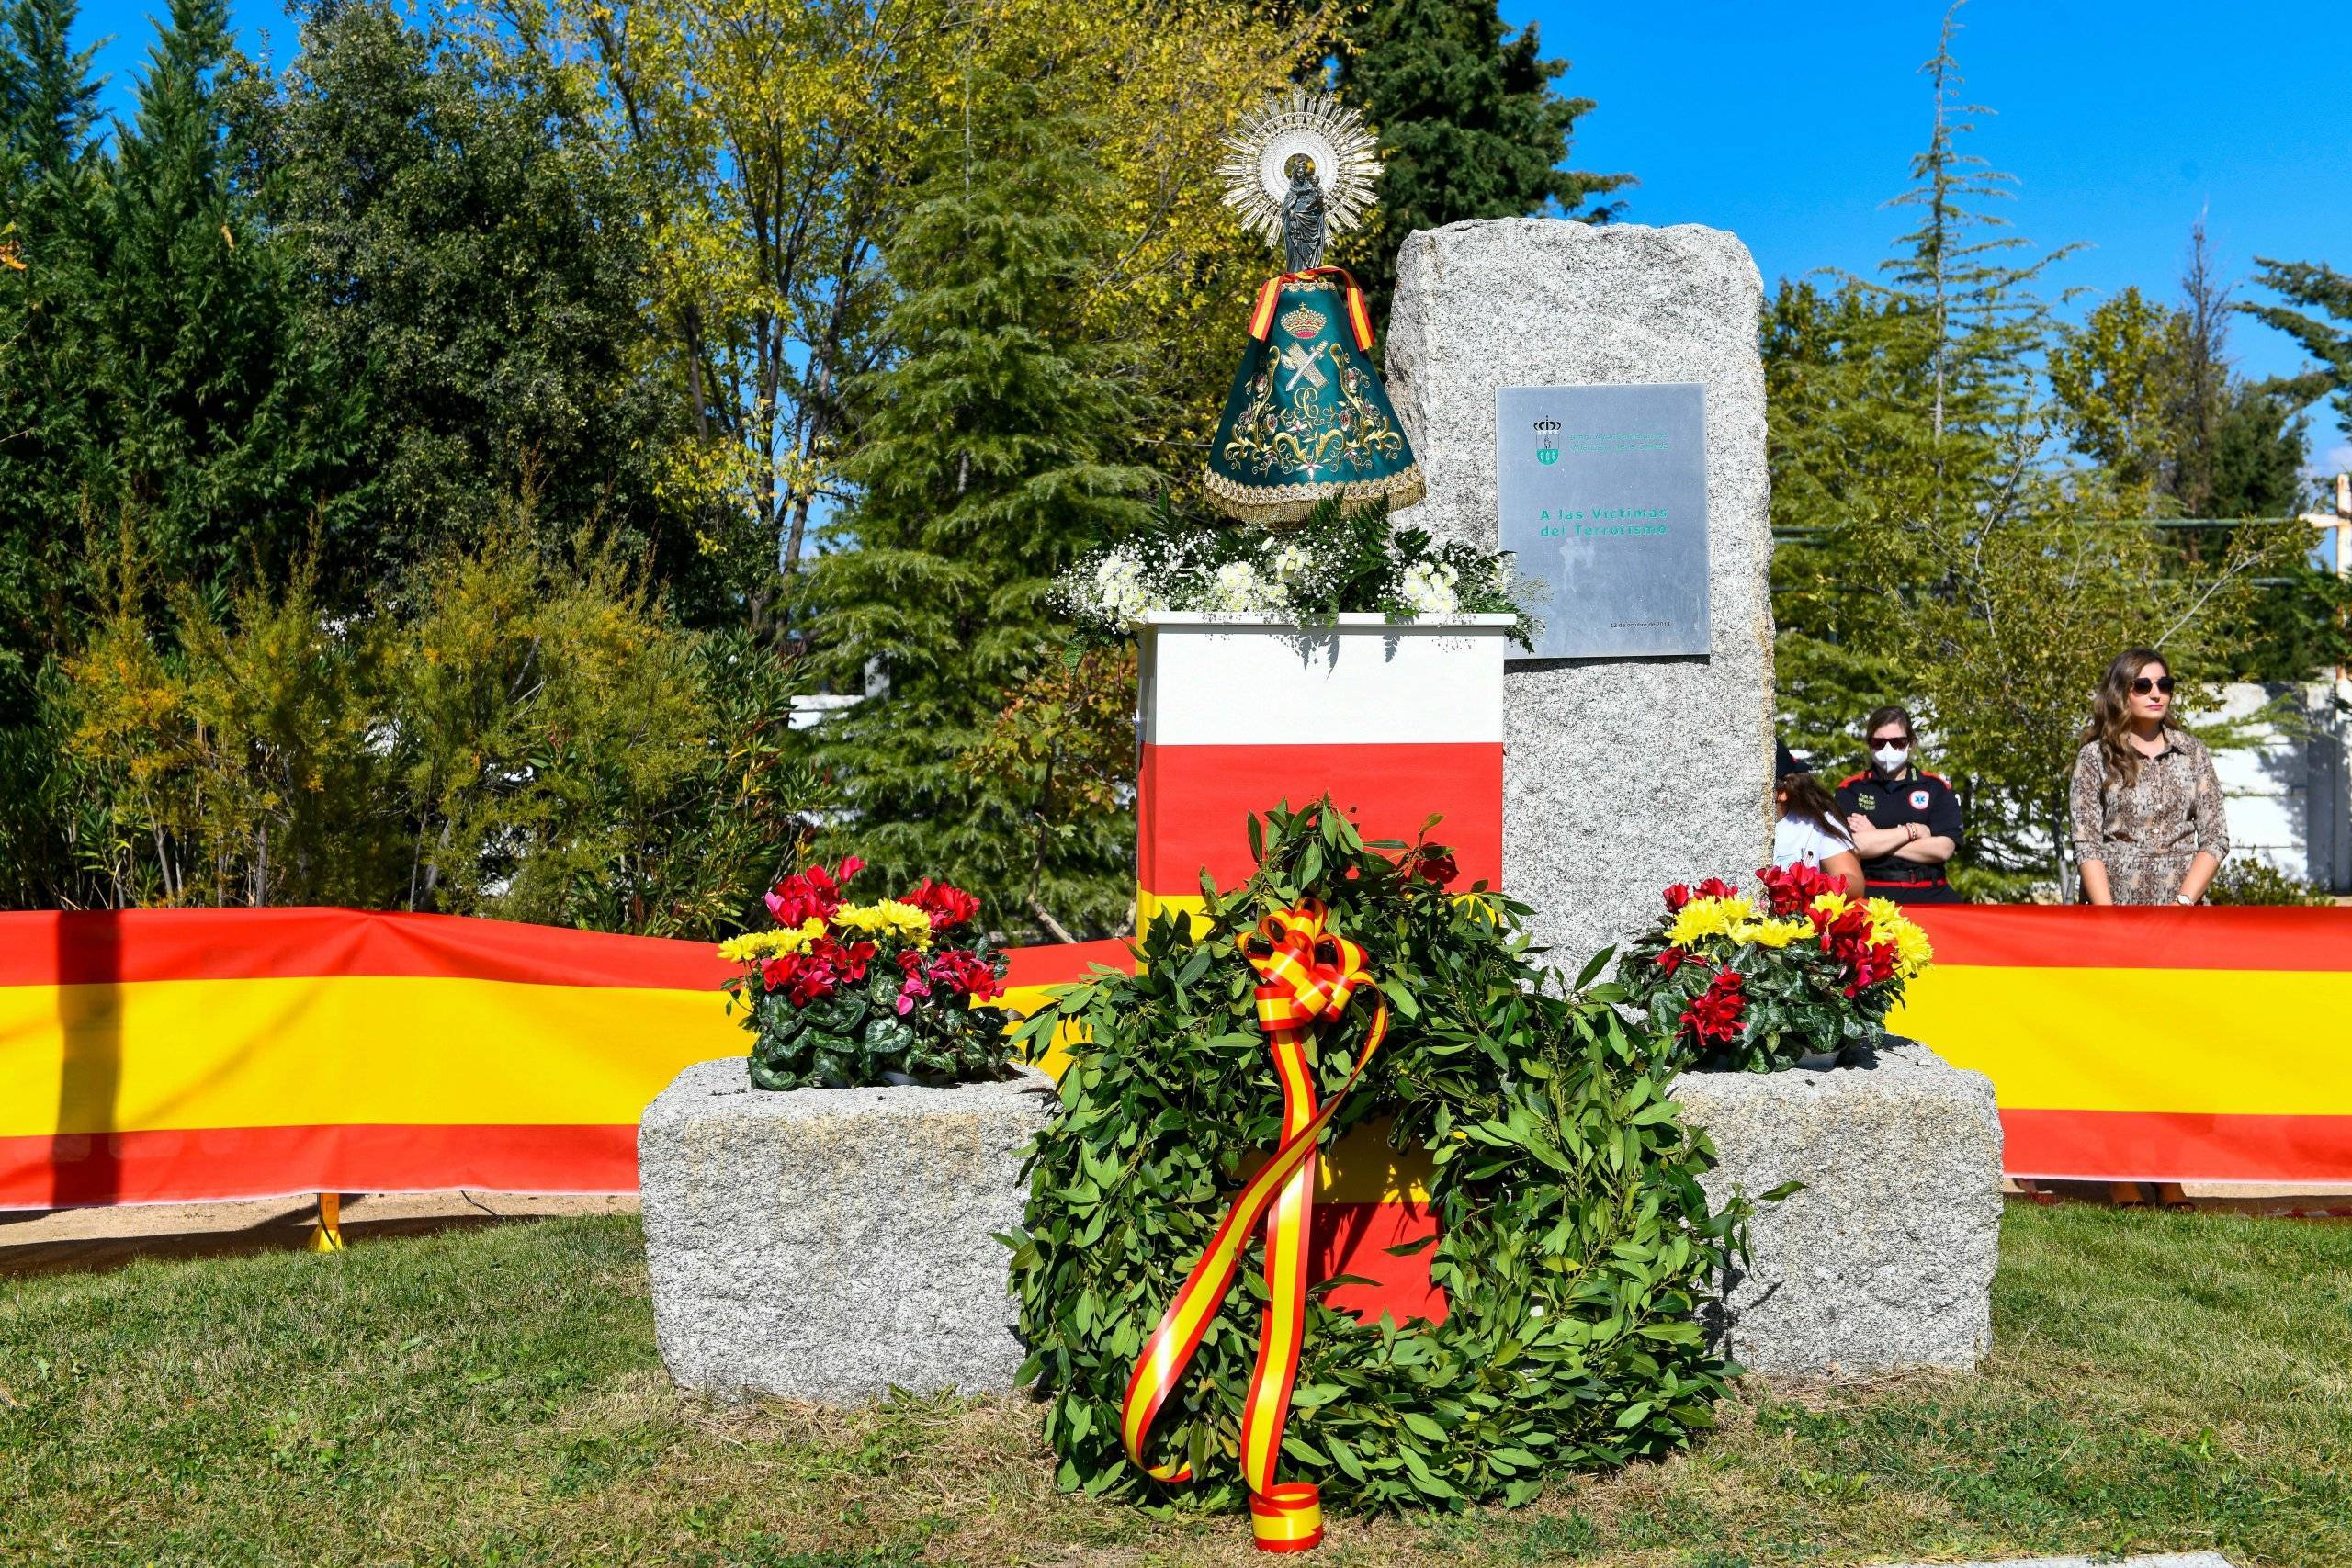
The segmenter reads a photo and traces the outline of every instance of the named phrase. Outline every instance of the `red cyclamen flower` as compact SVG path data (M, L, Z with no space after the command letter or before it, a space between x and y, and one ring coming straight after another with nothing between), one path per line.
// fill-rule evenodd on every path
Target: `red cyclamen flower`
M783 955L764 962L762 966L763 986L768 991L784 990L792 1005L798 1008L833 995L839 978L831 968L806 952Z
M1771 914L1780 918L1808 910L1815 900L1824 894L1844 892L1844 881L1800 862L1785 868L1769 867L1759 869L1756 877L1767 895Z
M933 984L944 987L950 995L989 1000L1001 994L1002 987L992 966L967 950L951 949L935 953L931 961L929 977Z
M1740 1033L1745 1010L1744 978L1736 973L1727 969L1718 971L1706 992L1693 1000L1678 1019L1678 1029L1691 1035L1702 1046L1729 1043Z
M845 857L831 873L821 865L813 865L799 874L779 880L763 900L772 916L784 927L798 927L812 916L829 919L842 901L843 885L866 864L855 856Z
M903 896L902 901L925 911L934 932L944 931L962 925L976 916L980 906L977 897L951 885L926 878Z

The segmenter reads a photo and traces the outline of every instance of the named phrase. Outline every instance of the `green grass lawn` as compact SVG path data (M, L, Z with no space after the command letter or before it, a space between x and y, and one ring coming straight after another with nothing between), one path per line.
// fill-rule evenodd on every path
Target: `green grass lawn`
M359 1244L338 1257L290 1253L139 1264L114 1273L0 1280L0 1556L13 1562L669 1562L811 1567L927 1562L1240 1563L1252 1558L1242 1518L1159 1518L1053 1494L1033 1406L941 1400L849 1414L777 1405L718 1412L676 1394L659 1368L635 1221L592 1219L523 1223ZM1822 1565L2059 1551L2219 1548L2242 1565L2352 1563L2352 1225L2194 1214L2010 1207L1996 1297L1996 1348L1980 1378L1909 1378L1854 1388L1751 1388L1702 1450L1665 1464L1566 1483L1519 1512L1335 1519L1320 1563Z

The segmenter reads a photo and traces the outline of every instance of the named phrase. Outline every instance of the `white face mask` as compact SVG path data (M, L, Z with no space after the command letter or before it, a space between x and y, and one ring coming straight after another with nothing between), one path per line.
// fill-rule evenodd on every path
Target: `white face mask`
M1903 767L1908 755L1908 748L1900 746L1880 746L1872 749L1872 755L1883 771L1892 773Z

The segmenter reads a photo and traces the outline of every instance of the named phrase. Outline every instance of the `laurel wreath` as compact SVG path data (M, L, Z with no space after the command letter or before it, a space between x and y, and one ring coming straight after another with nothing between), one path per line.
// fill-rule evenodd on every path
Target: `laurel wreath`
M1711 1145L1678 1117L1662 1054L1618 1013L1614 987L1591 987L1600 959L1571 987L1535 967L1520 905L1481 888L1464 898L1432 879L1452 865L1441 845L1367 844L1329 803L1250 823L1259 871L1232 895L1209 894L1205 931L1173 914L1154 921L1139 941L1139 974L1101 973L1034 1014L1015 1035L1034 1059L1057 1036L1077 1037L1055 1115L1034 1145L1024 1225L1008 1235L1030 1384L1050 1402L1046 1426L1064 1487L1149 1503L1238 1506L1240 1416L1262 1311L1262 1244L1254 1244L1182 1385L1153 1428L1154 1458L1186 1456L1196 1479L1179 1490L1148 1480L1122 1452L1118 1413L1135 1358L1249 1168L1278 1142L1282 1096L1253 1015L1253 975L1233 943L1264 914L1315 897L1329 908L1332 927L1362 943L1392 1013L1390 1038L1327 1136L1385 1117L1393 1145L1427 1151L1439 1236L1427 1246L1431 1278L1449 1296L1446 1320L1366 1323L1314 1300L1283 1451L1284 1477L1318 1483L1327 1499L1375 1506L1524 1503L1554 1474L1617 1465L1687 1446L1736 1370L1711 1351L1699 1315L1713 1278L1744 1244L1743 1202L1712 1213L1698 1178L1714 1164ZM1324 1037L1316 1067L1323 1094L1340 1085L1361 1042L1368 1006Z

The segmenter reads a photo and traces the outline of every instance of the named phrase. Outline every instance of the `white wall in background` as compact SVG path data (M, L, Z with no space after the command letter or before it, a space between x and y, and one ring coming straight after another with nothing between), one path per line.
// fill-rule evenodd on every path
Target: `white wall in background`
M2253 720L2256 744L2213 753L2226 804L2233 856L2256 855L2282 870L2337 893L2352 893L2352 682L2293 684L2227 684L2220 712L2199 717Z

